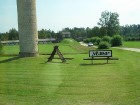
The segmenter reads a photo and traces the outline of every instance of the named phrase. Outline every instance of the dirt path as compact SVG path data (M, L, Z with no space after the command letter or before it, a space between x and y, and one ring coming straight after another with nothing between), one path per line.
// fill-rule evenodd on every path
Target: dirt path
M119 47L112 47L114 48L124 50L132 51L136 52L140 52L140 49L136 48L131 48ZM82 42L79 43L84 46L88 46L86 43ZM96 47L95 45L94 47Z
M83 42L78 42L83 46L89 46L87 44Z
M115 48L125 50L137 52L140 52L140 49L136 48L131 48L119 47L113 47Z
M78 42L83 46L87 46L88 48L88 44L87 44L83 42ZM96 48L98 47L94 45L92 47Z

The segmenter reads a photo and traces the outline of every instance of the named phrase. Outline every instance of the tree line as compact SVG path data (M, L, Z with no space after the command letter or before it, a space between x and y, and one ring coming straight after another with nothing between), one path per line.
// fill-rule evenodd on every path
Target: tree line
M65 28L58 32L57 33L53 31L45 29L42 29L38 31L38 35L39 39L51 38L55 38L61 40L63 38L61 32L66 31L70 32L71 34L71 38L72 38L76 40L82 40L86 38L97 37L103 37L107 35L106 32L105 28L104 27L100 27L96 26L92 28L86 27L88 28L76 28L78 27L70 28ZM133 24L135 25L130 25L120 26L120 32L118 34L122 36L125 40L129 41L130 40L140 40L140 24L137 25ZM9 32L4 33L0 33L0 40L2 41L13 40L17 40L19 39L19 35L17 30L14 28L13 28L9 30ZM111 36L113 35L109 35L107 36Z
M125 40L128 41L138 41L139 40L140 42L140 24L135 25L137 24L132 24L134 25L129 25L121 26L120 29L120 35L122 35Z
M55 38L59 41L63 39L62 32L70 32L71 34L71 38L75 39L76 40L80 41L87 38L98 37L102 38L102 37L106 36L110 36L111 37L115 35L121 35L124 39L129 41L130 40L140 40L140 24L129 25L121 26L120 27L119 18L119 14L115 12L103 11L101 14L101 18L99 18L99 21L95 27L91 28L87 27L88 28L80 28L76 27L72 28L68 28L68 27L61 30L62 31L57 32L51 31L53 30L42 29L38 31L38 38L41 39L51 38ZM4 33L0 33L0 40L4 41L9 40L17 40L19 39L19 35L17 30L14 28L13 28L9 30L9 32Z

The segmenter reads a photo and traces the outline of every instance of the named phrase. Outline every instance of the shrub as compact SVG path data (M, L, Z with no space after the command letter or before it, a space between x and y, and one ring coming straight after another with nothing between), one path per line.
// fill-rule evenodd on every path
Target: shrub
M104 36L102 39L102 41L105 41L109 43L111 42L111 37L109 36Z
M90 41L90 39L88 38L86 39L84 39L84 43L89 43Z
M100 42L100 43L98 47L98 49L109 49L110 45L108 42L104 41Z
M101 38L97 37L94 37L90 38L84 39L84 43L88 43L91 42L96 45L100 45L99 44L101 40Z
M91 40L91 41L94 45L96 42L96 37L92 37Z
M122 37L120 35L117 35L113 36L113 37L111 41L111 46L121 46L123 41Z
M130 37L124 37L123 39L126 41L138 41L139 39L140 38L133 36L135 37L128 36Z
M101 38L97 37L96 38L96 43L98 46L101 41Z
M101 38L97 37L92 37L91 40L92 43L96 45L100 45L99 44L101 40Z

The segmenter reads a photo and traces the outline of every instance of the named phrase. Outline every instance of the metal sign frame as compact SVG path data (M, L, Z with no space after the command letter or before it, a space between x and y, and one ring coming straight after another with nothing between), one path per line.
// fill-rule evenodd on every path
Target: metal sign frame
M112 57L112 50L90 50L89 53L89 57Z

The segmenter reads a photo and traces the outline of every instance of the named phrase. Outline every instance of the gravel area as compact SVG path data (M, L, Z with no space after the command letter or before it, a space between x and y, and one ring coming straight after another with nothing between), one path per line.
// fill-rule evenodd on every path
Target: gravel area
M140 52L140 49L136 48L130 48L118 47L113 47L115 48L125 50L137 52Z

